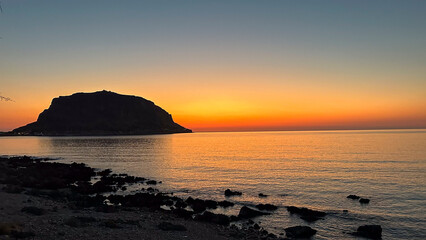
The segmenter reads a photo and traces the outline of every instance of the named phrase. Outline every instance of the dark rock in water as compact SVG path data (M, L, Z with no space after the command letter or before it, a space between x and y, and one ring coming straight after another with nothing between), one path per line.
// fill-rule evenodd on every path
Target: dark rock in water
M286 235L287 237L292 238L309 238L314 235L315 235L317 231L307 226L293 226L295 227L290 227L285 229Z
M360 199L360 196L354 195L348 195L347 198L355 200Z
M211 200L194 199L192 197L188 197L186 201L186 202L194 211L199 213L204 211L208 208L209 209L216 209L218 205L218 202Z
M143 98L135 96L123 95L107 91L101 91L92 93L76 93L70 96L64 96L53 99L50 107L42 112L39 116L36 122L27 125L13 130L10 135L48 135L52 136L59 135L129 135L152 134L179 133L187 133L192 131L181 126L174 122L171 115L161 108L157 106L152 102Z
M46 212L46 210L41 208L31 206L29 207L25 207L21 209L21 211L27 213L38 216L44 215Z
M195 216L194 220L198 221L202 221L209 222L221 225L228 226L230 222L230 217L227 216L223 214L215 214L211 212L207 211L206 210L203 214L199 214Z
M238 217L242 219L246 219L255 217L265 215L269 215L269 213L267 213L255 210L247 207L248 206L243 206L240 210Z
M226 189L225 192L225 196L238 196L242 195L242 192L234 191L229 190L231 189Z
M260 204L256 205L256 208L260 210L265 210L270 211L277 210L278 208L277 206L270 204Z
M287 209L291 214L296 214L300 216L301 218L302 219L306 221L311 222L318 220L325 216L326 214L325 212L313 210L306 208L301 208L293 206L288 206Z
M365 225L358 227L357 232L352 233L352 235L354 235L368 238L375 239L381 239L382 231L382 229L380 225Z
M182 225L177 224L173 224L169 222L161 222L158 226L158 228L164 231L187 231L186 227L185 227Z
M263 197L264 198L269 196L262 193L259 193L258 195L259 197Z
M150 180L146 182L146 184L151 185L156 185L157 183L158 182L154 180Z
M105 170L98 172L97 171L97 175L104 177L108 176L112 171L111 169L105 169Z
M364 198L362 198L358 201L362 204L368 204L370 201L371 200Z
M222 201L218 202L218 205L224 208L231 207L235 205L234 203L224 200L225 201Z

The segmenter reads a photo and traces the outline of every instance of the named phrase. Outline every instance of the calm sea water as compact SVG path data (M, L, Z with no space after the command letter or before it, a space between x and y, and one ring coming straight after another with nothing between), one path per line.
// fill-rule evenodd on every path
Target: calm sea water
M244 192L241 197L233 197L229 199L239 204L234 208L222 212L229 214L237 214L242 204L253 205L260 203L271 203L281 207L273 215L260 217L255 220L268 230L277 234L284 232L284 228L297 225L308 225L319 231L313 239L357 239L343 232L355 231L358 226L366 224L381 224L383 229L383 239L426 239L426 130L397 130L393 131L343 131L205 133L145 136L100 137L0 137L0 155L28 155L61 158L57 161L86 163L90 166L100 168L110 168L116 171L163 181L159 189L165 191L171 191L178 195L221 200L225 199L223 192L228 188ZM292 205L322 210L330 213L325 219L309 224L295 216L290 216L284 206ZM355 194L371 199L370 205L362 205L345 197L350 194ZM259 193L268 194L268 198L258 198Z

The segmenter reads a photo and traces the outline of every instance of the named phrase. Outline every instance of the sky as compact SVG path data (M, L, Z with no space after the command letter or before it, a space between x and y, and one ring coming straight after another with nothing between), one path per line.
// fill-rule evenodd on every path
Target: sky
M78 92L92 92L104 89L124 94L141 96L153 101L171 114L176 122L195 131L305 130L340 129L426 128L426 1L394 0L302 1L270 0L266 1L236 0L211 1L159 0L144 1L76 0L2 0L0 18L0 96L12 99L0 99L0 131L8 131L36 120L39 113L48 108L53 98Z

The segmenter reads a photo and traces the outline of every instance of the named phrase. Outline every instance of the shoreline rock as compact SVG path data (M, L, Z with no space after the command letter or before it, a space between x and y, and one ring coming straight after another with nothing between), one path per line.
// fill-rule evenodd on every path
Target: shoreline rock
M91 238L115 239L122 238L137 239L141 232L147 236L159 235L163 239L175 239L166 232L177 234L184 232L190 235L187 239L236 239L232 236L256 236L256 239L273 239L274 235L269 233L260 227L239 229L229 226L230 222L242 220L239 217L213 213L204 209L234 206L233 202L196 199L190 199L184 200L171 194L162 193L154 189L126 195L120 195L114 192L125 186L136 184L146 184L148 179L135 177L124 174L115 174L110 170L96 170L85 165L74 163L70 164L51 162L46 159L38 159L27 157L0 157L0 189L11 189L15 192L22 193L8 193L0 191L1 202L0 207L13 212L7 213L0 212L0 216L11 216L10 221L16 221L24 227L18 229L14 236L19 237L28 237L35 236L34 239L77 238ZM167 231L159 228L161 221L184 226L189 231ZM72 229L84 228L84 234ZM12 236L9 230L0 233ZM164 210L161 206L168 206L171 210ZM189 212L189 207L199 210ZM92 179L98 179L92 185ZM15 187L23 189L14 190Z
M309 238L316 234L317 231L313 229L308 226L293 226L295 227L290 227L285 229L286 235L287 237L292 238Z
M380 225L365 225L358 227L357 231L350 234L357 236L359 236L372 239L381 239L382 235L382 229Z
M313 210L303 207L301 208L293 206L286 206L287 209L290 214L296 214L300 216L300 218L308 222L313 222L318 220L321 219L326 216L326 213L321 211Z

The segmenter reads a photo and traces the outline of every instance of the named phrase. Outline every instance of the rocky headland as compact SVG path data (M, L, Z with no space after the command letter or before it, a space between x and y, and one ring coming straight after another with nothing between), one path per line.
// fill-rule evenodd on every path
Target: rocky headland
M37 121L16 129L3 135L69 136L108 135L132 135L155 134L184 133L193 132L189 129L185 128L174 122L170 114L152 102L141 97L127 95L123 95L105 90L91 93L76 93L69 96L63 96L53 99L49 108L40 113Z

